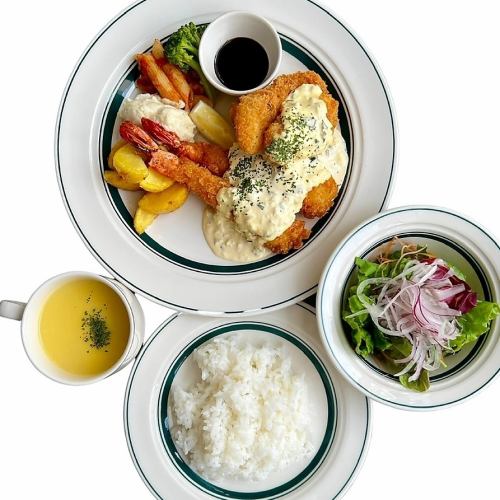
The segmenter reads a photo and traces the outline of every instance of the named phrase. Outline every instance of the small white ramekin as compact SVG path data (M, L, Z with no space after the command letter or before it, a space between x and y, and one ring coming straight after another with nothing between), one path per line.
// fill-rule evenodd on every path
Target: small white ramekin
M259 89L270 83L277 73L281 62L282 52L280 38L271 23L262 17L249 12L237 11L231 11L219 17L209 24L202 36L199 48L199 57L201 68L207 79L215 88L224 93L234 95L243 95ZM218 51L227 41L238 37L247 37L259 42L266 51L269 61L269 68L265 80L259 85L249 90L236 90L226 87L217 76L215 69L215 59Z

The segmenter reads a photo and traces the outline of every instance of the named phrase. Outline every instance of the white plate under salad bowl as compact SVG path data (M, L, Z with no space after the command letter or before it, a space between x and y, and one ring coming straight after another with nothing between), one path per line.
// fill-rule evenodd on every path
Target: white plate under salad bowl
M102 173L112 144L117 138L117 113L122 101L136 93L134 80L138 76L133 54L149 50L154 38L165 39L185 22L208 23L224 12L242 7L234 0L199 0L166 4L163 0L139 0L116 16L95 38L82 56L69 80L62 99L56 127L55 147L56 169L62 195L72 222L88 248L113 276L138 293L168 307L193 313L219 315L253 314L284 307L312 294L316 289L324 263L342 237L355 225L382 209L388 201L396 162L396 133L392 106L385 83L376 64L353 32L326 9L309 0L258 0L245 4L245 9L266 17L278 30L284 48L280 74L308 68L317 71L327 82L331 92L340 102L340 125L347 143L350 160L345 181L334 207L324 218L312 222L312 236L301 249L284 256L275 256L249 264L232 263L216 257L205 242L201 228L203 204L192 195L180 210L158 218L146 233L140 236L133 231L132 218L137 201L136 193L120 192L104 183Z
M129 451L139 474L153 495L160 499L198 500L211 498L232 499L272 499L276 498L330 500L340 498L353 481L364 459L370 434L370 405L368 399L344 380L334 368L320 340L313 308L299 304L286 309L244 319L206 318L180 313L171 317L160 326L145 345L137 358L130 375L124 400L124 425ZM268 342L281 344L292 361L292 371L302 373L307 386L309 406L314 423L309 430L314 452L310 457L281 471L273 473L265 480L253 481L221 479L208 481L196 473L177 449L170 433L168 399L172 385L189 383L197 369L190 361L190 355L196 347L213 338L234 334L240 335L258 344Z
M374 363L356 354L350 343L341 316L350 277L354 270L354 257L368 258L376 256L376 249L396 236L403 240L427 246L430 252L456 267L465 275L467 282L477 294L479 299L495 302L500 301L500 287L498 269L500 258L500 246L487 231L469 218L443 208L426 206L409 206L395 208L381 213L364 222L349 233L339 244L327 263L320 282L317 299L318 322L324 344L336 366L351 384L372 399L397 408L409 410L432 410L458 403L480 391L498 374L500 365L500 319L493 321L487 332L452 356L446 356L446 366L432 373L430 377L430 389L424 392L416 392L403 387L396 378L384 372Z

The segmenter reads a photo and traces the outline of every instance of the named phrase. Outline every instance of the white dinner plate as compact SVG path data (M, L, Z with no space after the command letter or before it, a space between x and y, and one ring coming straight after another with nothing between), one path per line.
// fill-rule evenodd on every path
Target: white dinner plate
M316 70L326 81L332 94L340 101L340 125L347 144L350 159L346 178L333 208L325 217L310 224L312 236L301 249L284 256L277 255L249 264L230 263L215 256L205 241L201 228L203 204L194 196L190 196L186 204L174 213L159 217L146 233L140 236L133 231L132 218L137 202L137 194L121 192L105 184L102 174L111 145L118 138L116 116L123 99L136 93L134 81L138 73L133 54L149 50L154 38L164 39L186 21L209 22L224 12L242 7L236 0L212 0L166 3L162 0L141 0L130 6L109 23L94 40L80 59L64 91L57 122L55 144L56 168L62 196L75 227L91 252L114 276L135 291L159 303L178 310L215 315L240 315L281 308L310 295L315 291L324 264L340 239L355 225L382 209L388 200L396 159L396 132L391 102L384 82L376 65L356 36L330 12L309 0L258 0L245 4L245 8L269 19L280 33L283 49L283 58L279 73L308 69Z
M270 499L274 498L330 500L340 498L354 479L364 459L370 433L370 407L368 399L349 385L335 370L321 343L313 309L301 304L283 310L243 319L213 319L181 314L174 315L159 327L141 351L130 374L124 402L124 426L130 453L138 472L149 489L159 499L199 500L213 498L236 499ZM173 384L188 384L194 370L190 355L195 348L207 341L222 335L235 335L246 336L253 343L268 342L281 345L292 360L292 371L303 374L307 386L310 414L314 423L308 431L314 452L310 457L279 472L273 473L265 480L254 481L232 480L207 480L198 475L188 464L173 442L169 426L168 402L169 392Z
M423 206L406 206L383 212L366 221L352 231L338 246L326 266L319 286L317 302L319 326L326 349L339 370L352 385L377 401L400 409L413 410L432 410L459 403L480 391L499 373L500 361L500 318L493 321L488 331L455 354L445 357L446 365L432 373L430 389L424 392L414 392L402 386L397 378L385 372L372 360L357 355L351 345L342 320L342 313L356 256L369 259L378 255L377 249L395 236L415 244L426 245L430 252L460 269L479 299L494 302L500 302L500 286L498 270L500 259L500 247L493 237L482 227L467 217L439 207Z

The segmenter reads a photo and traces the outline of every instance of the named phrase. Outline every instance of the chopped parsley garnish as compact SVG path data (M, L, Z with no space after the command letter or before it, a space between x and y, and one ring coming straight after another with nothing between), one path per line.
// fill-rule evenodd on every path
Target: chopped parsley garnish
M296 112L291 112L283 117L284 129L281 135L273 140L266 150L266 153L276 162L283 165L293 160L296 156L303 148L309 134L310 128L308 124L309 119L305 116Z
M83 332L83 336L82 337L85 342L90 342L90 348L102 349L110 344L111 333L108 327L105 319L102 314L102 310L91 309L93 310L91 312L85 311L84 315L82 318L81 328Z

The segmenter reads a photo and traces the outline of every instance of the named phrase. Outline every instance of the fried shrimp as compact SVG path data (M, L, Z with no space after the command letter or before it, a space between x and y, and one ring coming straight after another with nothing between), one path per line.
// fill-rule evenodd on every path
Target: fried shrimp
M131 122L123 122L120 127L120 134L122 138L147 155L149 162L149 166L163 175L177 182L184 184L208 205L215 208L217 204L217 193L224 187L229 187L228 181L211 173L208 166L204 167L191 160L186 156L181 156L162 150L149 134L138 126ZM175 134L169 140L180 142L174 148L171 144L171 149L181 150L183 145Z
M266 132L271 126L271 131L275 131L279 124L278 119L282 104L289 94L303 84L314 84L319 86L322 91L321 98L327 106L327 116L334 128L338 122L338 103L329 93L325 83L319 75L312 71L305 71L277 77L270 85L265 88L247 95L241 96L238 103L232 109L232 119L235 127L236 137L241 149L250 154L255 154L262 151L265 145L265 140L269 141L272 135L268 134L266 140Z
M163 175L170 178L175 181L186 185L188 189L197 195L209 206L213 208L217 208L217 195L222 188L229 187L229 182L225 179L212 174L209 170L197 164L191 160L185 157L180 157L176 162L171 160L171 153L159 150L152 154L149 166Z
M229 167L228 150L224 149L217 145L204 142L195 142L181 141L175 133L166 129L163 125L147 118L141 118L141 124L144 129L150 136L161 144L165 146L172 152L181 157L183 156L207 168L213 173L219 176L223 175Z

